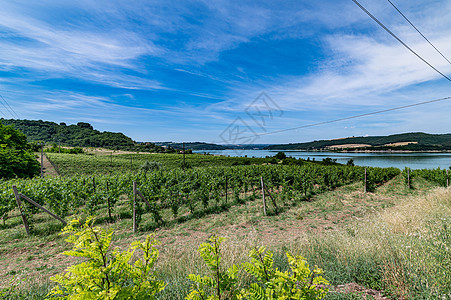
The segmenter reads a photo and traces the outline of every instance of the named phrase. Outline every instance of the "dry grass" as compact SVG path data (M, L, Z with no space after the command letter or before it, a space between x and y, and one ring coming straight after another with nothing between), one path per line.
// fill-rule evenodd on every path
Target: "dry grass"
M422 196L409 199L394 208L387 209L380 214L379 218L381 223L385 225L390 232L398 234L410 235L417 234L424 234L426 230L426 223L436 216L451 216L451 189L437 188L435 191L426 197Z
M324 254L332 254L336 262L352 267L353 262L367 263L371 260L378 263L373 272L381 271L382 286L398 298L407 298L419 291L431 294L443 292L450 283L449 264L449 250L450 238L446 233L451 214L451 189L438 188L425 195L408 196L396 205L378 212L371 216L348 225L345 229L327 233L321 237L309 236L307 244L293 245L289 248L297 248L298 252L307 254L312 257L317 257L319 262L325 262ZM439 236L442 231L445 230L445 235ZM333 249L327 253L326 249Z

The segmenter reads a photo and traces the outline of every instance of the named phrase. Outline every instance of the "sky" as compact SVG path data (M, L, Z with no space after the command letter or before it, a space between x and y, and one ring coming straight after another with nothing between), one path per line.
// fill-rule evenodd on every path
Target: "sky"
M451 100L310 127L305 126L451 96L451 83L409 51L379 26L351 0L297 1L189 1L95 0L59 1L0 0L0 94L7 102L0 102L0 117L50 121L67 123L88 122L101 131L122 132L137 141L201 141L221 144L272 143L290 143L355 136L385 135L408 132L450 133ZM451 60L451 0L391 0L447 59ZM451 64L436 52L398 13L388 1L360 0L361 4L404 42L440 72L451 78Z

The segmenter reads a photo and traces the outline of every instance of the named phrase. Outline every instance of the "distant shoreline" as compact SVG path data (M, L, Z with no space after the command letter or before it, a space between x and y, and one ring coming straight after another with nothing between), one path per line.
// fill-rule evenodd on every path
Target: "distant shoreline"
M335 150L331 150L309 149L310 150L302 149L288 149L290 150L284 149L246 149L229 148L225 149L197 149L193 151L214 151L237 150L246 150L261 151L265 151L278 152L276 151L285 152L316 152L339 153L451 153L451 150L414 150L416 151L410 150L339 150L341 151Z

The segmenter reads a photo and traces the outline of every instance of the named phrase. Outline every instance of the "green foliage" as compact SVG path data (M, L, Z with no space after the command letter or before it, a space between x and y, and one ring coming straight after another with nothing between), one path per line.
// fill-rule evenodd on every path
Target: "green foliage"
M0 149L4 149L5 148L9 149L28 150L30 149L29 145L27 144L27 140L25 135L20 131L13 128L13 126L9 126L3 125L0 121Z
M84 153L83 149L79 147L69 148L62 148L55 143L53 143L50 148L44 149L45 152L52 153L58 153L75 154L79 154Z
M156 299L155 295L164 289L167 284L156 279L153 269L155 263L159 255L159 251L154 246L158 243L149 235L144 242L133 242L130 248L123 252L116 250L111 250L112 230L106 231L99 227L93 227L94 220L91 216L84 224L78 220L72 220L63 230L62 234L70 234L66 241L73 244L73 249L63 253L66 255L85 258L84 262L68 267L65 274L59 274L51 278L57 285L48 294L49 299ZM132 263L132 257L138 248L142 253L143 257Z
M40 170L40 164L36 159L33 154L25 151L17 150L6 149L4 150L0 150L0 178L4 178L8 179L13 178L31 178L39 174Z
M324 287L330 283L321 276L322 270L315 266L311 271L306 259L301 256L294 256L287 252L286 254L290 269L284 272L279 270L273 266L273 253L270 251L265 251L265 247L259 248L254 248L250 253L251 262L244 263L243 267L246 272L252 276L257 282L253 283L242 291L243 298L251 300L264 299L323 299L326 295L328 290Z
M175 152L172 148L165 149L152 143L139 144L134 142L133 140L122 133L102 132L94 129L91 124L83 122L78 122L77 125L70 125L68 127L65 123L57 124L53 122L28 120L15 120L2 118L0 121L4 124L9 125L13 125L24 133L29 141L42 141L45 143L53 143L58 142L63 145L74 147L103 147L118 150L138 151L149 152Z
M277 159L282 160L286 158L286 154L283 152L278 152L274 157Z
M202 258L209 268L211 272L210 276L203 276L191 274L188 277L193 283L190 294L185 298L188 300L209 299L213 300L226 299L246 299L250 300L265 299L271 300L272 299L323 299L328 292L325 287L329 283L321 276L322 270L316 267L312 271L304 258L300 256L293 256L289 253L286 253L290 269L284 272L279 270L273 266L273 254L270 250L266 252L264 247L252 249L249 255L251 259L251 262L246 262L240 267L234 265L225 271L220 265L221 259L220 245L224 238L213 236L209 239L209 243L202 243L198 250ZM254 278L254 282L239 291L237 287L237 278L241 270L243 270Z
M207 299L211 300L222 299L240 299L240 294L236 288L237 276L239 268L235 265L225 271L221 266L221 253L220 246L224 238L216 236L211 236L208 243L202 243L199 247L198 251L200 255L209 268L211 272L210 276L203 276L192 274L188 275L188 279L194 282L191 288L191 292L186 297L187 300L194 300Z
M450 172L445 169L442 169L438 168L436 169L427 169L415 170L411 171L411 177L422 177L427 180L435 183L439 185L439 186L446 187L450 180L450 176L451 172Z
M30 152L31 148L27 143L25 135L11 126L6 126L0 123L0 178L4 178L9 179L18 177L21 178L31 178L39 174L40 166L34 155Z
M303 164L303 160L301 159L297 159L292 157L288 157L282 160L282 162L283 165L301 165Z
M162 164L160 162L152 161L145 161L140 167L141 170L145 173L154 171L159 170L162 168Z
M327 165L334 165L338 164L337 161L337 159L333 159L329 157L327 157L322 160L322 164Z

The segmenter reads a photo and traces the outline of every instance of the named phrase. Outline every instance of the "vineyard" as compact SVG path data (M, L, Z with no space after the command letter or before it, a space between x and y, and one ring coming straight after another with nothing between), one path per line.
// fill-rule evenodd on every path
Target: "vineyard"
M272 201L268 208L272 214L297 202L309 200L313 195L355 182L364 180L365 168L348 166L324 166L309 164L304 166L289 166L277 165L221 167L164 170L158 170L151 172L117 172L112 175L81 175L77 176L7 181L0 183L0 215L5 223L10 212L17 207L12 188L14 184L20 193L27 196L63 218L67 216L83 212L89 215L107 215L111 221L119 213L121 218L131 218L134 199L133 182L148 203L137 201L136 212L138 224L144 213L150 213L153 222L148 229L155 228L170 222L181 222L188 219L197 218L209 213L225 210L232 206L255 200L261 197L261 181L263 181ZM375 187L399 174L399 170L394 168L367 168L367 189L371 191ZM25 205L25 213L30 218L37 209L30 205Z
M433 182L442 187L448 187L449 185L449 170L443 169L437 168L439 169L426 169L416 170L412 171L412 177L421 177L431 182Z
M69 176L83 174L113 174L119 172L139 171L141 166L148 161L161 163L163 168L168 169L180 168L183 163L183 155L179 154L155 154L131 153L118 155L112 151L104 152L92 152L88 154L81 154L77 155L54 153L47 153L47 156L57 168L58 172L64 176ZM267 164L276 162L274 158L229 157L197 154L190 154L186 156L185 161L188 167L204 167L231 166L260 164Z
M258 234L258 243L280 236L272 245L282 243L280 249L296 249L304 244L304 233L313 230L309 243L297 253L307 253L308 259L326 270L324 277L334 285L354 282L380 291L387 287L379 266L384 264L386 253L375 246L370 247L362 254L360 249L341 260L333 253L346 253L348 245L354 245L362 227L360 216L362 211L372 213L373 209L392 207L394 193L401 199L419 194L434 186L447 186L449 180L446 170L401 170L394 168L375 168L306 162L289 165L274 158L229 158L210 156L189 156L186 160L191 166L182 169L183 155L120 154L78 155L50 153L49 157L64 176L0 181L0 226L5 238L0 250L8 260L3 262L3 275L10 279L19 273L21 278L53 275L67 266L49 251L56 246L61 253L65 246L57 234L64 226L42 214L35 206L23 200L22 207L30 227L31 235L26 237L12 187L16 187L19 194L27 196L70 223L75 217L83 220L95 215L96 225L118 229L117 242L142 237L149 231L163 239L164 247L160 248L165 257L158 268L163 280L169 283L158 299L181 299L190 293L191 282L186 276L197 272L198 264L193 260L191 243L202 240L225 224L227 235L234 243L246 241L248 237L236 232L249 232L249 237ZM334 231L341 227L350 240L334 244L337 238ZM366 247L370 241L379 242L378 231L369 233L371 239L358 242ZM327 240L317 245L319 228L326 231ZM293 237L294 233L303 238L292 244L279 240ZM274 248L279 268L285 253ZM432 261L431 270L442 270L440 261ZM357 221L356 228L345 226L349 218ZM54 284L43 286L42 297L53 288ZM136 218L136 234L132 235L132 221ZM182 248L184 252L184 263L179 262ZM325 299L336 299L333 293ZM236 255L227 250L229 258ZM402 235L399 243L406 243ZM339 251L333 247L345 247ZM146 163L153 167L143 168ZM266 206L262 202L266 195ZM418 261L425 261L422 255ZM43 244L46 250L40 251ZM245 247L255 246L251 243Z

